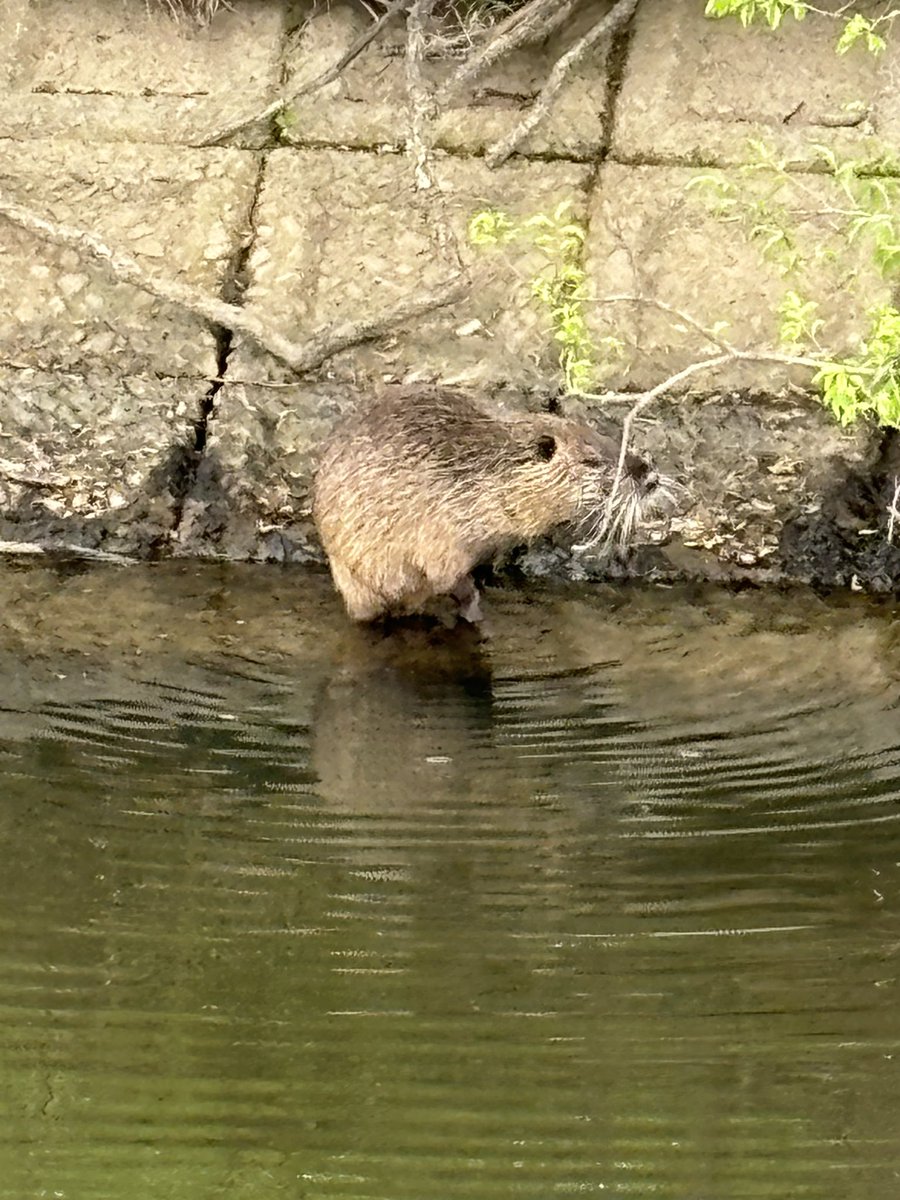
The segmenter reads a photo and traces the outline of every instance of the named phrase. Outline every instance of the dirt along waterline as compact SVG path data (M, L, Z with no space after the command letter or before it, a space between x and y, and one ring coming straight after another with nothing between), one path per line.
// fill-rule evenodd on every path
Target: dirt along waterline
M900 943L900 640L893 604L856 597L666 589L491 590L492 637L411 627L386 639L349 625L327 578L298 570L172 564L142 568L3 568L2 607L0 986L2 990L0 1196L116 1197L500 1198L595 1193L686 1198L890 1196L898 1187L898 947Z

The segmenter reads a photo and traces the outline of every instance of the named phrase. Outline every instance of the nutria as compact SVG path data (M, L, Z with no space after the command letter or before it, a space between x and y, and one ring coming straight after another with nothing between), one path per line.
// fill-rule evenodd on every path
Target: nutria
M481 620L479 594L469 572L500 550L531 540L566 522L593 521L595 533L602 521L619 456L619 444L581 423L548 413L492 416L459 393L436 390L403 390L341 423L323 449L313 487L313 515L338 589L353 620L368 621L387 614L414 611L433 596L450 593L458 602L463 620ZM628 454L616 504L615 541L626 539L660 487L660 478L644 459Z

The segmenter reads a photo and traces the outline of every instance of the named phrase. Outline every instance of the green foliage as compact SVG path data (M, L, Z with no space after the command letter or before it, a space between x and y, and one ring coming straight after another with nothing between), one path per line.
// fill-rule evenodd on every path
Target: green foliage
M882 426L900 428L900 311L890 306L880 306L871 312L872 328L868 338L861 341L858 353L841 362L823 364L813 381L822 388L824 402L844 426L864 416L873 415Z
M759 17L772 29L778 29L786 16L791 15L798 21L802 21L810 11L822 16L842 19L849 5L845 5L832 13L800 0L706 0L705 16L717 19L734 16L738 18L744 27L748 27ZM885 23L889 25L898 14L897 10L892 10L879 18L872 19L858 12L846 17L844 27L836 46L836 52L842 55L861 42L872 55L879 55L886 47L885 39L876 32L877 26Z
M709 17L718 18L737 16L745 27L749 26L758 16L762 17L772 29L777 29L786 15L793 15L798 21L804 19L809 6L799 0L707 0L705 15Z
M874 262L883 276L889 276L900 270L900 180L900 163L885 154L876 161L838 160L832 150L825 146L816 146L819 158L838 181L851 207L845 214L847 219L846 232L847 240L851 243L863 234L871 241Z
M785 293L778 310L781 321L779 332L780 341L784 344L799 348L808 342L815 342L817 334L825 322L815 316L819 306L816 301L804 301L796 291L790 290Z
M594 375L596 350L589 333L584 314L585 292L585 274L581 264L585 232L583 226L571 218L571 203L563 202L550 214L540 213L518 222L501 210L489 209L476 212L467 224L470 244L481 247L503 247L517 241L524 241L540 249L546 257L546 264L530 281L531 294L547 311L550 316L554 339L559 343L559 360L568 392L588 391ZM614 339L605 339L605 349L610 350L615 344Z
M770 149L758 140L750 144L750 160L739 169L738 178L721 175L699 175L688 181L687 190L699 190L715 215L727 222L740 224L749 238L758 244L764 257L777 265L783 274L797 271L802 264L790 213L779 196L790 180L784 162L775 159Z
M759 142L752 142L749 161L733 175L701 175L690 181L688 188L701 192L712 211L722 220L736 224L796 286L808 265L830 257L840 262L845 249L860 240L868 244L874 265L885 278L900 275L900 162L886 154L871 160L840 159L828 146L815 146L819 162L840 188L835 206L818 210L831 229L831 247L820 241L806 257L800 252L795 234L796 219L782 196L812 194L803 178L792 174L770 148ZM874 416L881 424L900 428L900 316L894 308L882 307L871 312L872 329L855 354L840 362L824 362L813 380L821 389L823 402L844 425L863 416ZM811 345L819 352L818 335L824 326L815 300L804 298L800 287L787 289L778 308L780 342L796 350Z
M295 112L289 107L285 107L275 114L273 121L279 137L281 140L285 140L291 130L297 123L297 117Z
M886 50L886 41L875 32L875 22L858 13L848 19L836 47L837 53L841 55L846 54L859 40L864 39L868 51L875 56Z

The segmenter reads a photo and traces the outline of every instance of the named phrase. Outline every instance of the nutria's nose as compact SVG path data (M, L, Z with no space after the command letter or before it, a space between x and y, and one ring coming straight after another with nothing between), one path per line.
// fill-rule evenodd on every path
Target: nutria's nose
M646 492L651 492L658 486L659 477L657 472L648 461L636 455L628 454L625 465L628 476Z

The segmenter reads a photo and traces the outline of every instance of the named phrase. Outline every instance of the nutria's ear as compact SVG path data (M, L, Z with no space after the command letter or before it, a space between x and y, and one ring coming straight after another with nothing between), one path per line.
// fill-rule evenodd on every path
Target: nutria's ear
M540 461L548 461L552 459L557 449L556 439L550 433L539 437L535 444L536 458Z

